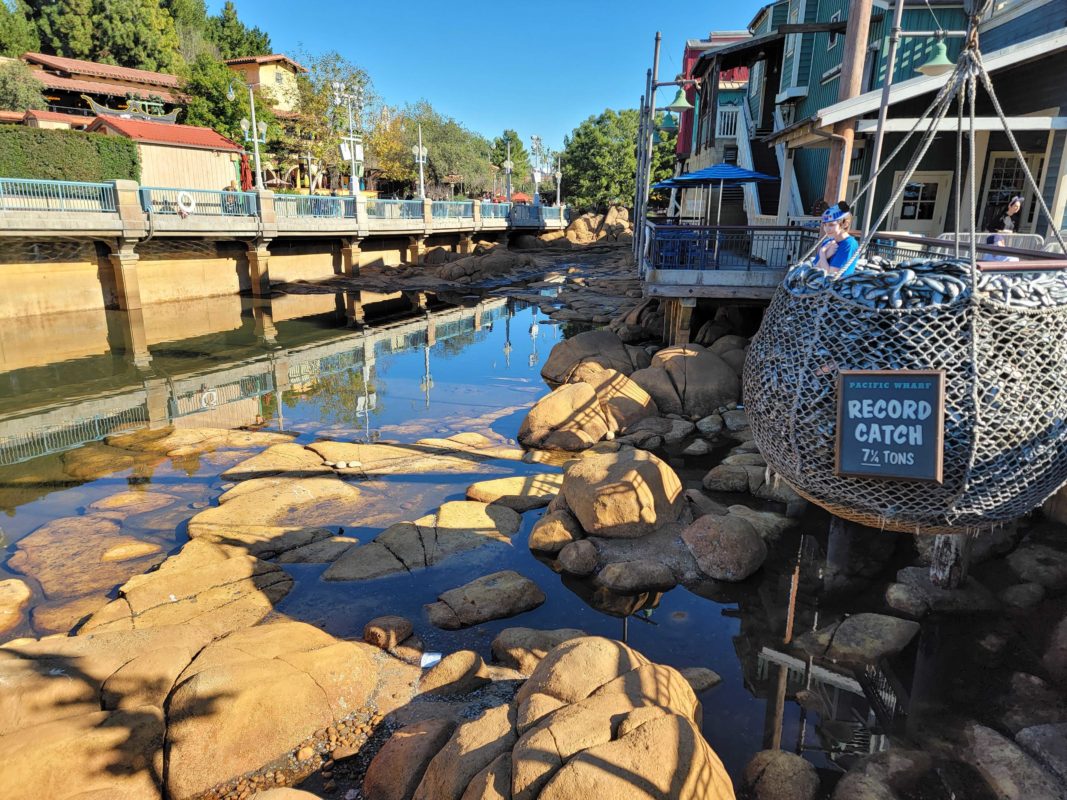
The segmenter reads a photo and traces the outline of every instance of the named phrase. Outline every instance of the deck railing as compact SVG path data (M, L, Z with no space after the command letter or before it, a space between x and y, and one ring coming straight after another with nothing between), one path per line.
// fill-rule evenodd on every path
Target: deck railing
M511 203L503 203L481 202L481 217L484 219L507 219L509 215L511 207Z
M734 270L785 269L816 243L817 231L804 228L769 226L756 227L738 226L683 226L649 225L650 232L647 262L649 268L656 270Z
M421 200L397 200L369 199L366 204L368 217L375 219L423 219L423 205Z
M7 178L0 178L0 210L13 211L105 212L116 212L116 199L113 184Z
M541 206L541 218L545 221L553 221L553 222L562 220L562 208L557 206Z
M509 217L512 225L519 226L538 226L541 221L541 217L539 213L539 207L530 205L513 205Z
M356 218L356 199L352 197L342 197L307 195L282 195L276 194L274 200L277 217L296 218Z
M140 191L142 207L146 212L165 215L175 215L183 217L200 216L256 216L258 212L257 195L253 192L202 190L158 187L142 187Z
M432 201L432 216L436 219L449 219L472 218L474 214L473 207L473 202L466 201Z
M717 122L715 134L716 138L736 138L738 126L740 110L740 106L720 106L717 110Z

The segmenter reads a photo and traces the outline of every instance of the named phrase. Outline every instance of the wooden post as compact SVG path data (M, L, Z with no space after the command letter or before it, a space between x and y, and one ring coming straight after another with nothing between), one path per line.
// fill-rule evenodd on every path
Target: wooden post
M684 345L689 343L691 334L691 325L693 312L697 302L695 298L683 298L678 301L679 305L678 311L674 318L673 329L671 340L671 345Z
M967 577L968 565L972 537L966 534L958 535L940 535L935 536L931 555L930 580L935 587L946 589L959 588Z
M858 96L861 92L873 0L850 0L839 82L838 101L844 101ZM836 124L833 131L835 138L831 143L829 161L823 199L832 206L843 199L846 193L855 129L855 120L849 119Z

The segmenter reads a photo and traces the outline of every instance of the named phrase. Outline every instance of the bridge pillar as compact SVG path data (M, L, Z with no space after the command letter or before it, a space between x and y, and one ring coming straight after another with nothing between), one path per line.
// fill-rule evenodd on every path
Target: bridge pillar
M170 421L168 405L170 396L166 381L161 378L153 378L144 381L149 424L150 429L165 427Z
M268 295L262 299L253 300L252 311L254 322L254 332L257 339L268 345L276 345L277 330L274 324L272 306Z
M422 235L408 237L408 244L406 256L406 261L411 264L421 264L426 251L425 242L427 237Z
M424 312L428 311L428 301L426 292L418 291L408 291L403 293L405 297L409 302L413 310Z
M268 240L256 239L246 243L249 268L249 274L253 295L257 297L269 296L270 292L269 259L270 255L268 247Z
M272 359L272 368L275 391L279 393L290 388L289 372L290 360L287 351L282 351Z
M361 251L360 246L361 239L358 237L343 237L341 240L341 266L342 272L345 276L358 277L360 273L360 269L359 260Z
M470 233L465 233L460 235L457 251L463 255L468 255L472 253L474 248L473 237Z
M670 345L681 345L688 344L690 340L692 318L697 302L695 298L683 298L677 301L678 307L673 320L673 328Z
M479 302L473 309L474 313L474 330L479 332L482 328L482 303Z
M361 290L344 292L345 302L345 315L349 326L363 326L365 323L365 311L363 306Z
M436 323L435 319L431 314L427 313L426 317L427 325L427 347L433 347L436 343Z
M116 284L118 305L122 310L140 309L142 305L141 301L137 271L137 265L139 258L135 250L135 242L123 239L118 242L109 257L113 270Z

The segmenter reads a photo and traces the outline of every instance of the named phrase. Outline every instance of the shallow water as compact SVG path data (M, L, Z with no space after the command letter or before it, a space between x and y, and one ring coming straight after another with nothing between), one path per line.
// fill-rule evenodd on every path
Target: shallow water
M254 427L297 434L301 443L317 439L410 441L480 429L513 439L527 407L546 391L538 373L552 346L569 332L564 326L546 324L538 310L499 298L465 298L468 308L436 300L428 314L408 308L403 297L372 298L363 331L347 327L343 298L315 296L263 304L231 297L207 301L208 309L145 308L146 347L120 346L55 362L22 354L0 364L0 502L6 512L3 578L16 575L6 563L18 541L52 519L79 515L91 503L132 486L177 497L169 508L124 519L123 532L173 552L186 541L185 521L224 491L220 472L248 457L249 451L222 451L191 459L156 458L120 469L108 464L106 454L85 481L71 479L64 467L100 447L93 438L144 424L140 417L156 413L180 427ZM813 510L775 547L763 571L742 585L705 584L634 599L595 597L589 583L561 577L528 550L525 539L542 511L532 511L510 545L492 544L421 571L364 582L330 583L319 580L327 565L285 564L296 585L275 610L277 616L312 622L339 636L358 637L366 620L384 613L409 616L429 650L477 649L488 660L492 638L505 626L570 627L625 640L653 660L679 667L706 666L722 676L722 684L703 693L704 733L736 779L754 752L772 746L801 752L823 771L826 786L859 755L885 747L889 727L908 722L905 692L871 675L889 713L875 714L864 688L850 671L796 660L783 645L792 595L795 635L832 618L834 604L822 597L819 580L828 548L826 514ZM366 542L391 523L428 514L446 500L463 499L467 485L483 477L551 471L543 465L492 461L473 473L389 476L358 485L368 502L368 519L354 521L344 531ZM453 633L431 627L421 607L443 591L499 569L514 569L536 581L548 597L542 606L526 614ZM695 488L722 451L713 456L689 460L667 453L688 488ZM920 664L915 645L886 669L910 686ZM152 390L162 395L162 410L127 411ZM822 710L804 711L794 697L805 688L819 696ZM847 600L850 612L876 605L873 591ZM109 311L108 329L137 329L137 322ZM28 616L5 636L39 634ZM34 605L57 603L35 587ZM92 595L100 599L114 587L96 587ZM719 498L756 505L752 497Z

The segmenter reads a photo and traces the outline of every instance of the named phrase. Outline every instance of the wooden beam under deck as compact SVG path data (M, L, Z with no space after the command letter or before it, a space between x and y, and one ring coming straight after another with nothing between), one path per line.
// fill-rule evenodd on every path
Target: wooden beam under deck
M697 298L769 301L776 290L777 286L719 286L709 285L691 286L646 284L644 291L646 296L670 298Z

